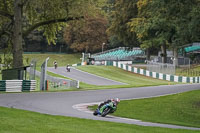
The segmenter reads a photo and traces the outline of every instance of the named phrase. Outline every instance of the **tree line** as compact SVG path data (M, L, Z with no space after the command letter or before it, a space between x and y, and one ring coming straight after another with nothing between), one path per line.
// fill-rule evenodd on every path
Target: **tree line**
M199 42L200 38L200 0L162 0L164 1L156 0L54 0L56 1L48 0L0 0L0 45L1 49L7 52L10 51L13 56L13 60L12 67L18 67L23 66L23 49L26 42L26 38L34 38L30 35L34 32L38 32L46 39L48 44L56 45L57 40L64 40L67 47L76 52L96 52L101 50L103 42L108 48L112 48L121 46L140 47L146 50L148 60L150 57L151 51L157 49L162 51L163 62L166 62L166 50L171 48L174 52L174 57L177 58L178 54L178 49L182 47L183 45L195 42Z

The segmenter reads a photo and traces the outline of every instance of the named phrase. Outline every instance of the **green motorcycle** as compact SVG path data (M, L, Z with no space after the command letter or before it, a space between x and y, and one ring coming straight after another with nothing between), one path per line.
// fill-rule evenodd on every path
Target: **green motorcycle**
M94 111L93 115L102 115L100 116L104 117L110 113L114 113L116 111L117 107L117 103L113 102L108 102L110 103L105 104L100 107L99 107Z

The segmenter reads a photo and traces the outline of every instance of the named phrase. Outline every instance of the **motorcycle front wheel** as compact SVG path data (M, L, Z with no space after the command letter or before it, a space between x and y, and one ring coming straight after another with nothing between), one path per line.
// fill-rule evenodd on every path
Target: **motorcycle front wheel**
M112 108L105 108L101 115L103 117L105 117L108 113L109 115L109 113L111 109Z

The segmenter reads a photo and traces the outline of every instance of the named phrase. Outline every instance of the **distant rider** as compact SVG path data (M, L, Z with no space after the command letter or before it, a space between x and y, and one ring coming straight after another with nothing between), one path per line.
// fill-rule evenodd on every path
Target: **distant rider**
M55 59L54 64L55 69L57 69L57 63Z
M67 72L70 72L70 66L69 63L66 67Z

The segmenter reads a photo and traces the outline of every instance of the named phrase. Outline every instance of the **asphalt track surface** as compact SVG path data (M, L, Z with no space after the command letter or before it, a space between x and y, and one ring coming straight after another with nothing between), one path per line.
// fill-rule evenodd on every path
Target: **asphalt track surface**
M59 67L56 69L52 67L48 67L48 71L64 76L75 80L80 80L78 81L93 85L123 85L126 83L123 83L111 80L112 79L108 79L98 76L85 72L79 70L74 68L71 68L71 71L69 72L66 71L66 67Z
M180 126L165 124L161 124L148 122L144 122L139 120L130 119L108 116L104 118L103 117L93 116L91 112L87 110L87 106L92 104L101 102L104 100L112 98L117 97L124 100L129 99L138 99L143 98L154 97L178 93L194 90L200 89L199 84L185 84L183 85L170 85L151 87L132 88L114 89L101 90L81 91L61 92L57 92L51 93L53 92L23 93L8 93L0 94L0 106L20 109L32 111L46 114L66 116L81 118L96 120L108 121L115 122L131 124L139 125L144 126L163 127L168 128L187 129L192 130L200 130L200 128L196 128Z

